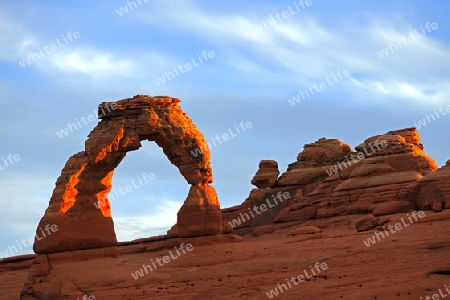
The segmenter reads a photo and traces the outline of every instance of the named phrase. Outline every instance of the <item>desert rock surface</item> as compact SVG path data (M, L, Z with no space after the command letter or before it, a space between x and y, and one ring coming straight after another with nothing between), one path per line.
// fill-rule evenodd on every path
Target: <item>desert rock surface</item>
M78 257L76 262L71 262L70 254L48 255L50 263L40 265L41 270L52 267L52 277L47 279L37 291L62 289L61 296L36 298L41 299L82 299L83 295L93 295L98 299L268 299L267 292L286 282L286 278L302 274L317 262L324 262L329 266L326 271L283 292L275 299L418 299L436 293L450 283L450 262L448 258L450 251L450 209L437 213L427 210L424 218L368 247L364 244L378 229L357 233L354 225L360 217L356 215L342 216L326 219L313 220L277 230L273 233L256 237L248 235L241 238L233 236L212 237L202 237L182 240L193 245L192 251L136 280L131 275L153 259L164 256L182 241L174 241L165 249L160 249L168 240L137 243L118 247L120 254L115 258L93 258L93 253L78 251L72 252L72 259ZM17 299L27 276L31 260L23 262L0 263L0 279L1 300ZM291 231L305 226L316 226L321 229L321 233L288 236ZM408 220L406 214L389 215L390 220L384 227Z
M129 99L102 103L99 107L100 122L88 137L84 150L69 158L58 180L48 207L38 226L37 233L57 225L58 232L35 242L35 255L8 258L0 262L0 299L44 300L77 299L263 299L414 299L450 295L450 263L450 162L441 168L425 153L416 128L396 130L368 138L354 148L338 139L319 138L315 143L306 144L293 163L280 175L277 162L272 159L261 160L258 171L250 182L256 186L240 205L222 209L215 189L210 184L213 180L207 144L202 134L182 111L177 98L139 95ZM109 206L104 204L111 187L113 171L128 151L138 150L141 140L155 141L190 185L189 193L178 213L177 223L164 235L117 243Z

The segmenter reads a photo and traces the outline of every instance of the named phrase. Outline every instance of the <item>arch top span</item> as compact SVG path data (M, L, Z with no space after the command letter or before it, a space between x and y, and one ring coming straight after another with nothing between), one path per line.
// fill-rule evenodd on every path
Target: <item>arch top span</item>
M132 98L113 102L104 102L99 105L99 117L103 121L90 133L86 142L86 151L91 163L112 162L108 154L116 152L126 152L140 149L142 140L154 141L161 147L168 158L178 169L189 184L198 184L202 182L212 183L213 179L210 161L210 153L205 138L178 104L182 100L165 96L152 97L144 95L139 95Z
M178 214L178 222L170 231L171 236L187 237L223 233L223 228L219 202L214 188L209 185L213 180L209 149L203 135L179 105L180 99L166 96L157 96L137 95L132 98L111 102L102 102L98 108L98 116L101 121L97 125L90 133L85 143L85 150L76 154L69 158L58 179L47 209L39 224L37 232L43 227L53 224L59 226L58 234L39 241L35 241L34 247L35 253L47 253L70 250L85 249L112 246L117 243L107 195L111 189L114 170L123 159L128 151L134 151L140 148L143 140L154 141L163 151L172 164L176 166L188 183L192 185L188 196Z

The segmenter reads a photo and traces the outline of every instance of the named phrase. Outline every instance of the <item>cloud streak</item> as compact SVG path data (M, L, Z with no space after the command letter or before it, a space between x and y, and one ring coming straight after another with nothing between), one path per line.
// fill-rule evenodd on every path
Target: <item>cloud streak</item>
M267 29L259 31L253 29L262 21L255 15L244 16L236 13L222 14L214 13L198 8L191 2L184 2L179 6L175 6L157 16L141 13L140 17L151 25L163 21L170 24L165 31L180 30L201 36L208 42L227 48L227 63L238 71L240 66L235 62L236 56L251 68L246 71L255 70L255 76L266 78L268 74L281 76L285 82L300 83L304 86L324 77L338 68L349 69L354 76L352 81L344 88L352 94L363 96L372 95L371 100L379 102L381 98L387 100L412 101L419 105L444 103L450 96L449 90L445 87L450 82L449 78L436 78L434 74L441 74L450 67L450 50L448 46L438 41L430 34L423 37L412 45L404 48L400 54L385 58L381 61L375 54L382 46L408 35L418 28L400 17L386 22L384 16L375 14L366 14L371 20L366 24L360 24L356 27L351 25L356 20L342 21L340 26L332 26L324 19L311 16L315 5L282 23L277 23ZM299 83L296 88L302 88ZM184 17L178 18L181 13Z

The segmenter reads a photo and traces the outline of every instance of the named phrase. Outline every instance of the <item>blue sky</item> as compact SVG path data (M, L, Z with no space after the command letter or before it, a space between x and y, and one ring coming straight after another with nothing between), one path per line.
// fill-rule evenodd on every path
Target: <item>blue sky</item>
M225 133L241 121L252 122L252 128L211 149L214 184L223 208L241 204L252 188L250 183L261 159L276 159L282 173L307 143L311 143L322 137L338 138L354 147L370 136L412 126L429 114L450 104L449 4L445 1L312 1L302 9L298 1L150 1L133 4L118 0L97 2L25 1L0 2L0 125L0 158L17 153L21 159L0 171L0 251L34 235L36 227L47 206L56 181L67 159L84 148L84 142L97 121L84 125L60 139L56 133L83 117L87 118L102 101L114 101L140 94L173 96L183 100L180 104L207 139ZM119 241L162 234L176 222L176 213L187 196L188 185L155 144L144 143L141 149L129 153L116 170L113 181L114 189L123 188L143 173L153 173L156 179L110 203ZM426 152L441 166L450 158L446 149L450 148L447 129L450 123L450 116L440 115L439 119L429 122L419 130ZM193 58L199 65L158 86L155 81L177 66L187 64ZM315 86L315 93L291 105L289 100ZM400 42L415 32L422 33L427 23L430 30L405 44ZM197 57L204 51L213 51L215 56L200 64ZM48 47L40 58L30 59L30 52L38 52ZM333 81L332 77L345 70L351 75ZM68 40L69 33L79 33L78 39ZM19 253L32 253L29 246ZM382 48L389 54L380 58Z

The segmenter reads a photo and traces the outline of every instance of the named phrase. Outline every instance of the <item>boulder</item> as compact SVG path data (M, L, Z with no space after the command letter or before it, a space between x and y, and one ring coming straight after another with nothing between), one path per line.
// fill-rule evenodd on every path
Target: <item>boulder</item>
M355 223L355 228L358 232L370 230L378 226L378 223L380 219L379 217L374 217L372 214L361 219Z
M374 216L379 216L391 214L401 213L405 213L414 210L414 206L411 202L405 201L394 201L390 202L387 202L378 204L374 210L373 213Z
M300 226L302 227L298 227L292 230L288 233L288 236L294 236L308 234L312 234L321 233L322 231L321 229L315 226Z
M259 165L259 168L252 180L251 183L260 189L272 188L277 180L280 173L278 169L278 163L273 160L262 160Z

